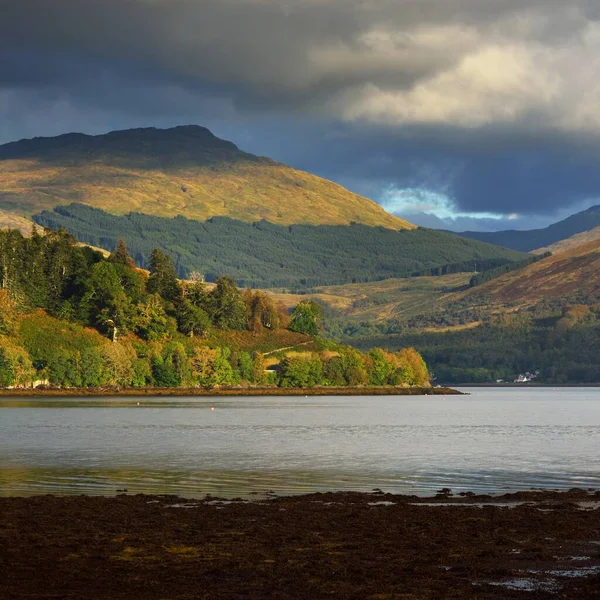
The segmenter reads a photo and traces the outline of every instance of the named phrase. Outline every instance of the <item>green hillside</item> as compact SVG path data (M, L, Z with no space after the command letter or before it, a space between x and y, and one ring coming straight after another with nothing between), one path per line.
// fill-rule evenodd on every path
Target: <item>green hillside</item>
M386 212L375 202L351 192L332 182L268 159L243 152L232 143L216 137L207 129L195 125L164 130L151 128L120 131L98 136L68 134L52 138L38 138L0 145L0 208L24 216L57 206L77 202L100 208L115 214L125 214L131 211L166 217L181 215L193 219L204 220L217 216L227 216L249 222L264 219L274 223L347 224L355 222L398 230L416 227Z
M66 232L51 232L43 236L34 233L27 239L17 230L0 231L0 388L33 386L35 381L58 388L140 388L153 387L276 386L288 388L308 388L316 386L429 386L427 367L414 349L403 349L396 353L373 351L363 356L355 350L320 338L322 308L314 302L302 301L289 313L264 292L241 291L230 278L220 278L214 286L177 280L173 263L159 250L153 250L149 274L135 267L123 242L108 258L88 247L82 247Z
M122 216L113 215L87 206L75 204L35 215L34 220L39 224L55 230L64 228L82 242L112 251L120 238L127 239L130 250L138 265L146 268L152 248L158 247L173 257L179 276L185 278L195 270L211 282L221 275L232 277L241 285L256 287L291 287L379 280L392 277L407 277L417 272L423 275L436 275L451 272L472 271L475 262L479 268L490 268L521 259L523 254L435 230L423 229L396 231L382 227L374 228L363 224L341 225L303 225L283 226L263 221L251 223L220 217L201 222L179 217L172 219L133 213Z

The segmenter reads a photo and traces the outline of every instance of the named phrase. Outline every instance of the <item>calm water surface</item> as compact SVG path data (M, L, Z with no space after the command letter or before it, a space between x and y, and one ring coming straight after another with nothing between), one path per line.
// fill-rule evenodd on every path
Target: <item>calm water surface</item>
M600 488L600 388L488 389L469 389L470 396L263 398L155 398L75 399L0 399L0 495L63 494L114 494L125 487L129 493L170 493L196 498L209 494L231 497L274 491L277 495L329 490L373 490L428 495L443 487L495 493L532 487L559 488Z

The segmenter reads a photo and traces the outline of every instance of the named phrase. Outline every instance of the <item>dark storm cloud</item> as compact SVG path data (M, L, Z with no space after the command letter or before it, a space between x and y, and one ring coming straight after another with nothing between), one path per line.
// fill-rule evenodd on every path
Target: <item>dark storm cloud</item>
M189 84L194 80L232 85L246 84L245 94L240 94L240 101L261 97L276 104L291 95L328 94L367 82L379 84L386 89L406 88L421 78L449 67L478 43L477 34L494 36L501 27L497 22L510 17L515 10L526 18L528 9L543 6L543 15L565 4L554 0L519 2L508 0L485 2L478 0L452 0L442 3L426 0L375 1L361 0L291 0L286 2L249 0L3 0L0 24L0 49L11 52L20 50L30 56L36 52L43 61L53 54L68 60L114 61L126 69L130 63L141 69L143 64L164 76L178 77ZM524 25L526 37L553 40L579 34L584 12L559 21L560 29L554 20ZM80 69L67 67L59 78L78 77ZM51 71L39 80L51 80Z
M492 130L465 133L419 129L400 133L380 127L360 128L339 124L328 128L322 123L316 128L283 129L277 137L271 138L270 143L275 144L282 159L305 169L336 180L370 197L382 196L382 191L407 188L424 189L447 196L457 204L457 210L467 213L493 213L529 215L556 214L565 206L596 198L600 204L600 159L597 140L592 137L573 140L566 134L526 135L522 133L506 136ZM394 210L393 196L388 195L387 209ZM294 139L295 144L286 146L285 139ZM319 149L318 153L310 154L311 147Z
M387 20L394 12L385 4L371 11L355 1L291 2L286 3L248 0L180 0L160 1L84 0L4 0L0 24L0 49L12 52L21 50L29 56L37 51L45 62L53 56L120 63L123 69L128 69L130 64L155 70L158 77L178 78L184 85L193 86L195 82L244 86L236 96L238 104L260 105L264 108L313 103L338 90L362 83L366 76L407 84L449 60L448 52L424 54L415 51L393 65L376 55L357 60L338 55L328 67L325 58L310 54L332 42L335 50L352 53L362 49L355 39L370 26L370 20ZM67 67L58 77L79 79L78 68ZM40 82L52 82L52 70L40 76ZM408 5L407 14L415 10ZM12 56L2 62L10 64Z
M94 133L113 128L195 122L206 125L244 147L333 178L393 207L394 190L423 189L444 196L457 213L548 214L599 196L600 86L596 81L600 66L600 8L597 1L529 0L141 0L0 0L0 140L78 129Z

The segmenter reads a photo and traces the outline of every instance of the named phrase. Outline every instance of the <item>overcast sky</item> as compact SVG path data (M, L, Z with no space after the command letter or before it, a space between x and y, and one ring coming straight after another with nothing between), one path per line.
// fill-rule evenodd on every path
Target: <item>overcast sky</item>
M0 143L28 137L76 131L94 133L139 126L203 125L242 147L332 179L381 203L387 209L425 225L462 229L528 228L542 226L600 201L600 2L593 0L0 0Z

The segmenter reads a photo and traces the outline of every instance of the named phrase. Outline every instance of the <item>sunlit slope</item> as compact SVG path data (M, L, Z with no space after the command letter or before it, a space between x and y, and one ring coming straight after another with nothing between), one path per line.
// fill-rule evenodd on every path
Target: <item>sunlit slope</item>
M485 298L486 303L519 306L534 305L544 299L560 299L586 296L592 298L596 296L600 298L600 238L553 255L519 270L508 273L470 290L464 294L466 298Z
M26 235L30 234L34 225L33 221L31 221L15 213L8 211L0 210L0 229L18 229L22 234Z
M114 132L100 136L68 134L52 138L36 138L0 146L0 208L25 216L60 205L76 202L90 205L115 214L125 214L132 211L158 216L172 217L178 215L202 221L215 216L227 216L244 221L266 220L280 224L348 224L353 222L399 230L414 229L413 225L386 212L377 203L351 192L332 182L268 159L243 152L232 143L218 138L203 127L187 126L164 130L150 128Z

